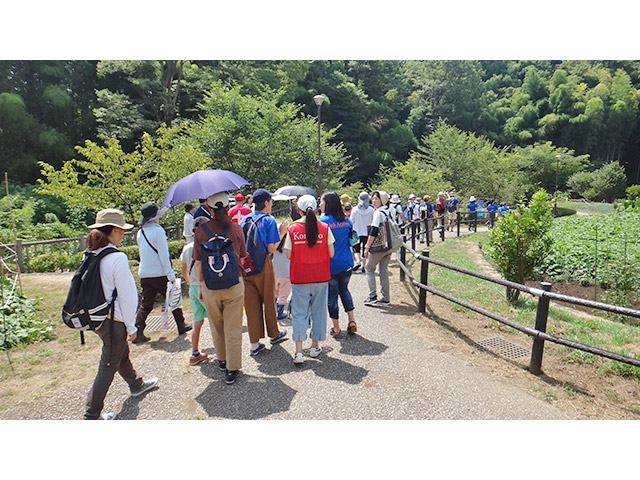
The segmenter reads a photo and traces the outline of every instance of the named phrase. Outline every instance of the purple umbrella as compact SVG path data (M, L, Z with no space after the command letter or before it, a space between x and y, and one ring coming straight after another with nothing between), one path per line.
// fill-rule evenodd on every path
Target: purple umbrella
M249 182L237 174L227 170L199 170L181 179L172 185L167 192L164 198L161 206L165 206L172 207L186 201L198 198L206 198L213 194L225 191L237 189L244 185L249 185Z

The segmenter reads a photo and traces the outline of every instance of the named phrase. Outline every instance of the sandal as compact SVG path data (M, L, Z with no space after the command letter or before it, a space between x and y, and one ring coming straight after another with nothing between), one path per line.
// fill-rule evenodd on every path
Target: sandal
M333 327L330 330L330 334L333 338L337 338L341 333L341 331L339 328L336 333Z
M347 330L348 333L352 334L357 332L357 325L355 321L349 321L348 327Z

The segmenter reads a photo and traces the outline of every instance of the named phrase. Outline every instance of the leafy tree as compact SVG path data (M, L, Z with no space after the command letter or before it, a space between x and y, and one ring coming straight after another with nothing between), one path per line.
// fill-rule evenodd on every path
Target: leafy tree
M574 151L564 148L556 147L550 141L525 147L516 147L511 157L517 166L523 173L527 183L534 189L543 188L550 193L556 190L556 177L558 180L558 189L564 191L568 177L584 168L588 162L589 155L580 155L576 156Z
M441 122L437 129L431 134L423 138L422 143L417 150L417 157L434 166L435 170L439 172L443 181L453 186L455 191L483 197L501 199L511 202L520 196L521 192L518 186L519 178L519 173L514 162L509 161L506 150L498 148L486 138L477 136Z
M117 139L112 137L106 140L103 146L87 140L84 146L75 147L83 159L73 159L65 163L58 171L51 165L41 162L43 180L39 180L40 185L39 192L63 198L71 207L81 207L96 210L107 208L121 208L130 222L135 222L142 204L149 201L161 202L169 186L181 178L194 171L205 167L209 161L198 151L184 142L181 129L163 127L158 132L158 138L154 140L149 134L143 134L140 143L132 153L125 153Z
M421 196L428 194L434 199L437 192L452 189L452 185L442 179L442 172L435 169L433 165L426 163L423 157L413 154L406 163L394 162L393 167L381 167L381 168L374 182L377 189L384 190L391 194L398 193L402 199L406 199L411 193Z
M550 196L542 189L533 195L528 206L520 205L496 222L495 226L490 232L490 239L487 253L496 264L498 272L507 280L517 283L522 284L534 273L536 267L542 263L546 257L553 240L549 234L552 223ZM514 301L519 298L520 291L507 287L506 292L507 300Z
M616 198L622 196L625 190L627 178L624 172L624 168L617 162L610 162L600 168L591 172L579 172L571 176L567 183L568 188L574 193L590 200L604 201L611 202Z
M211 87L201 105L204 114L201 119L189 125L186 131L190 144L211 159L210 168L228 169L239 173L250 182L252 190L259 187L274 188L289 184L316 186L318 153L317 136L317 122L315 118L300 113L301 107L290 103L277 104L278 95L265 94L260 96L242 95L239 87L225 87L218 81ZM331 184L326 180L335 179L334 185L340 185L341 180L350 166L342 146L328 143L335 131L322 131L322 165L325 188Z
M480 63L476 61L406 61L405 73L413 91L409 98L411 109L408 121L418 139L434 130L441 119L464 130L473 131L479 128L479 119L484 106L484 97L485 89L482 79L484 72Z

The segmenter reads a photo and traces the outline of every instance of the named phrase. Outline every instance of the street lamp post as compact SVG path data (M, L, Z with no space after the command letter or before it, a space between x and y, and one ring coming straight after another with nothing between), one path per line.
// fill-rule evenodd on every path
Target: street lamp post
M558 186L558 178L559 164L559 160L562 156L559 154L555 156L556 160L556 181L554 199L554 215L557 216L557 206Z
M322 171L321 148L321 107L324 100L324 96L319 94L313 97L314 102L317 106L318 128L318 190L317 194L318 196L322 195Z

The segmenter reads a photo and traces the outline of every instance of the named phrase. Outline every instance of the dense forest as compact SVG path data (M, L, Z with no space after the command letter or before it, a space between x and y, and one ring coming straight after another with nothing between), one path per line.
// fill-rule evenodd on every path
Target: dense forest
M145 133L158 139L160 128L180 127L199 121L216 107L215 87L269 104L270 109L259 112L253 121L269 121L267 114L283 124L317 117L313 96L321 93L327 98L320 113L327 144L333 145L344 167L333 172L342 176L341 183L370 185L381 171L405 163L443 123L491 143L494 148L522 149L546 144L583 158L581 169L591 173L614 161L623 166L628 185L640 182L640 137L639 133L640 61L434 61L138 61L0 61L0 167L13 182L32 184L42 176L40 161L59 169L71 158L79 158L88 141L105 146L108 138L115 139L124 154L131 154L140 144ZM217 162L220 149L203 152ZM279 142L294 142L297 137L292 134ZM568 179L566 175L560 179L564 191Z

